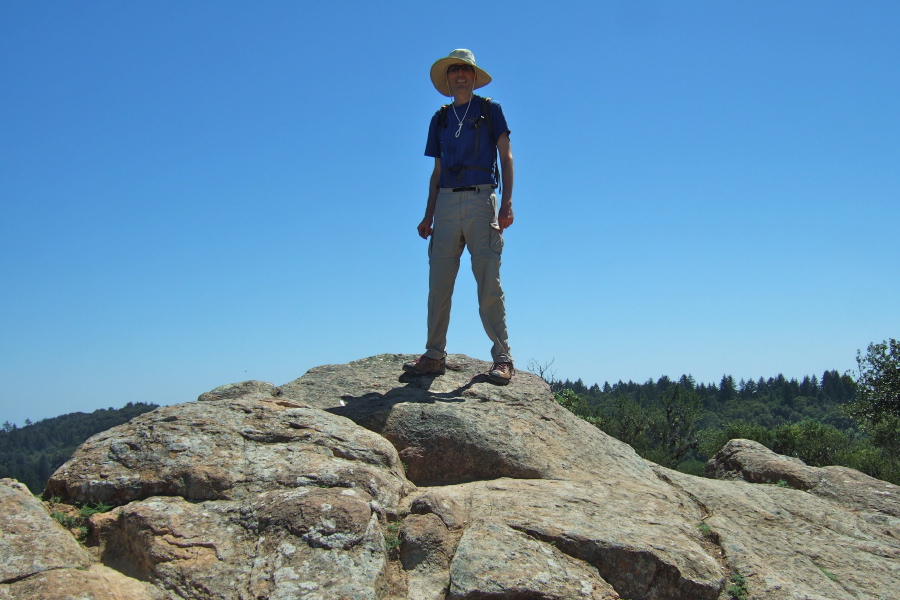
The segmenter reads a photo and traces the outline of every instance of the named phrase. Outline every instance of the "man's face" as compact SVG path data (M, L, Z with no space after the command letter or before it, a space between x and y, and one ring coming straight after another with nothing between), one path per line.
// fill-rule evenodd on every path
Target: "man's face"
M450 66L447 71L447 77L452 91L471 91L474 85L476 76L474 68L470 65L466 64L456 64Z

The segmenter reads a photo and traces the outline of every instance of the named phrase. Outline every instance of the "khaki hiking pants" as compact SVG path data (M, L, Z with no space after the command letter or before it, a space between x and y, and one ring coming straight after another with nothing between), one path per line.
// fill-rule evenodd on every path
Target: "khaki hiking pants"
M498 209L496 196L491 185L483 185L471 191L453 192L451 188L441 188L436 201L433 231L429 247L429 260L428 337L425 356L441 359L446 356L447 333L449 325L452 295L463 249L467 247L471 256L472 270L476 280L480 315L486 333L493 342L491 353L494 362L512 362L507 333L505 303L499 275L503 242L497 219Z

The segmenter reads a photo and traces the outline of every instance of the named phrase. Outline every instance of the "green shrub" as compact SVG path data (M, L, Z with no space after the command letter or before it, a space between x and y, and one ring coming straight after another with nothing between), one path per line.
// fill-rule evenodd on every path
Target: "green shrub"
M771 448L774 436L771 430L761 425L740 420L735 420L718 429L706 430L702 433L699 447L699 451L706 456L713 456L721 450L727 442L733 439L746 439L755 441Z
M386 531L384 537L387 549L390 551L399 548L402 542L399 534L400 530L400 522L389 522L386 527Z
M676 470L683 473L698 476L703 476L706 463L703 461L691 458L683 461L677 465Z
M603 421L599 414L588 404L586 400L570 389L564 389L558 392L554 392L554 399L562 406L580 418L595 426L602 428Z
M739 573L735 572L731 576L729 580L732 584L726 589L732 600L745 600L747 596L748 591L745 578Z
M51 516L65 528L69 530L74 528L77 524L77 520L76 517L60 511L52 511Z
M112 505L108 505L101 502L92 507L88 504L84 504L79 510L80 517L87 518L95 514L108 512L114 508Z

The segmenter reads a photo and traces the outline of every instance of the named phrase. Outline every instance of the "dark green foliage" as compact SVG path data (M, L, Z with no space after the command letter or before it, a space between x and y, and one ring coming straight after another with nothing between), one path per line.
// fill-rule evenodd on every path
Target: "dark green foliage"
M88 518L95 514L108 512L114 508L112 505L108 505L101 502L95 505L85 504L80 507L79 511L79 515L84 518Z
M774 441L770 444L770 448L780 454L799 458L809 465L819 467L838 464L842 453L846 452L850 447L851 439L832 426L809 420L805 420L797 424L783 425L774 429Z
M650 429L654 444L656 456L651 460L669 468L674 468L693 450L699 445L698 424L702 416L701 399L692 389L679 384L670 386L668 391L661 395L652 413Z
M66 529L74 529L77 525L77 518L72 515L59 511L53 511L50 516L58 522Z
M589 406L585 400L572 390L565 389L554 394L554 397L559 404L577 416L592 424L599 426L601 420L594 409Z
M889 455L895 458L900 458L900 417L894 416L885 416L876 423L868 423L866 427L874 445L884 449Z
M622 394L612 398L606 406L598 409L606 415L606 419L602 428L605 432L637 449L647 450L649 446L649 441L647 435L651 421L650 416L639 403Z
M718 452L730 439L750 439L771 448L774 436L771 430L763 426L739 420L727 424L721 428L707 429L701 435L702 440L699 446L699 452L704 456L711 456Z
M697 384L690 375L684 375L676 382L665 377L640 384L633 382L587 386L581 381L550 382L555 393L568 388L583 397L590 406L599 406L604 413L609 405L622 397L632 400L645 410L659 401L661 395L675 385L694 392L700 398L703 410L699 426L701 430L723 427L732 422L741 420L770 428L785 422L797 423L805 419L810 419L834 426L843 431L855 427L857 423L844 412L843 405L855 399L856 385L851 377L827 370L821 378L807 376L801 381L786 378L782 375L767 379L735 381L732 376L723 376L719 384Z
M550 381L558 401L578 415L589 419L605 432L629 444L643 457L663 465L693 474L701 474L706 460L720 450L728 440L738 438L755 440L780 454L799 458L811 466L844 465L893 483L900 484L900 416L893 413L900 405L897 388L900 384L900 348L892 341L870 346L865 358L860 357L860 395L857 399L857 383L848 375L826 370L821 377L808 376L799 381L782 376L736 381L732 376L723 376L718 384L698 384L687 374L676 382L666 377L640 384L634 382L586 386L583 381ZM863 418L863 414L878 415L878 420Z
M806 420L796 424L789 423L770 428L738 421L729 424L722 428L702 432L702 440L697 453L702 456L712 456L730 439L749 439L759 442L779 454L798 458L808 465L818 467L837 465L850 467L877 478L894 483L900 483L900 463L881 445L876 437L857 434L850 431L841 431L833 426L810 420Z
M705 461L702 461L695 458L690 458L678 463L674 469L687 474L698 476L703 476L705 471Z
M656 395L655 401L646 406L624 395L613 396L607 404L591 404L573 389L564 388L554 394L556 401L575 414L635 448L643 456L660 464L674 468L698 445L700 440L697 428L702 413L700 397L691 388L666 380L666 392ZM576 382L575 388L590 392L584 385ZM599 393L599 387L594 385L593 390Z
M24 484L35 494L40 493L53 472L69 459L76 448L93 435L124 423L135 417L158 407L154 404L128 402L122 409L99 409L89 414L78 412L30 423L20 428L13 424L5 425L0 433L0 477L15 478Z

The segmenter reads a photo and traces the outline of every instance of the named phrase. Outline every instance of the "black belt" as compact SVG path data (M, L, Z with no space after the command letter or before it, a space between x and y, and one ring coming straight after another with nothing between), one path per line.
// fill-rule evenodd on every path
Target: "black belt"
M488 187L489 184L485 184L480 186L470 186L451 188L452 193L453 192L477 191L481 188ZM491 188L495 188L497 186L490 185Z

